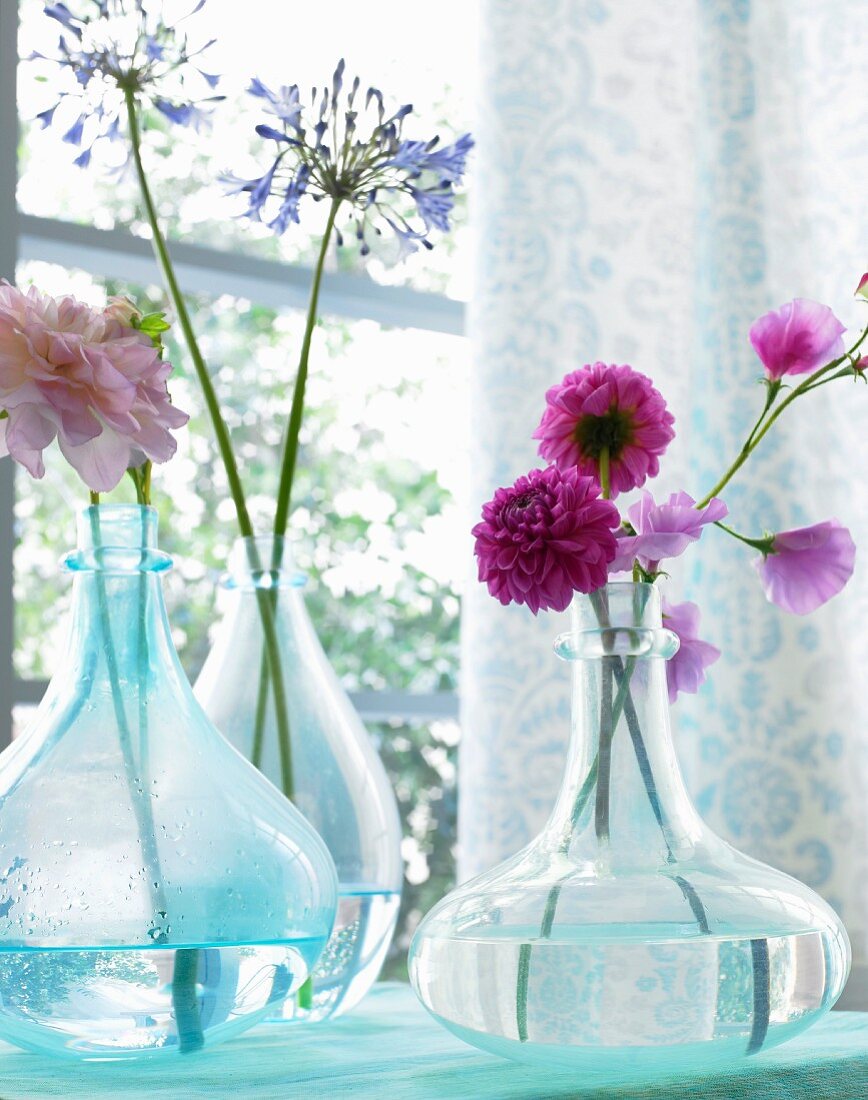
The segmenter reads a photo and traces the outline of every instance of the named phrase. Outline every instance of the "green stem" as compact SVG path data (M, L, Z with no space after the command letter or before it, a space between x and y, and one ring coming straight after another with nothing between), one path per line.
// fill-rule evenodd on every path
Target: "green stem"
M312 283L302 347L295 382L291 410L284 444L274 524L275 535L284 535L287 528L295 470L297 463L300 432L304 409L305 390L308 373L309 357L313 332L316 325L319 296L325 260L341 199L335 198L331 203L327 223L321 243Z
M94 575L99 614L104 636L104 652L124 768L138 829L143 858L147 869L155 912L166 918L167 911L149 792L143 776L137 776L130 728L126 714L111 627L108 599L103 576L98 570ZM93 546L100 546L100 523L98 513L92 512L90 517ZM158 945L166 940L166 933L161 931L153 941Z
M603 447L600 452L599 457L599 473L601 489L601 496L605 499L610 499L611 490L610 481L610 453L608 447Z
M125 87L124 92L130 135L130 142L140 190L152 236L154 250L163 274L176 316L189 351L210 417L236 511L241 535L248 537L254 535L229 431L221 413L215 390L206 364L199 348L186 305L175 275L173 266L162 231L141 156L141 142L134 91Z
M178 1038L178 1048L180 1053L192 1053L202 1048L205 1044L196 985L198 976L200 951L195 948L182 948L174 952L174 969L172 983L172 1001Z
M734 529L720 521L716 521L715 525L732 537L749 546L765 554L771 553L772 548L773 536L766 536L759 538L751 538L740 533Z
M186 305L175 275L171 259L159 222L141 156L141 143L134 91L125 87L124 92L133 158L148 222L152 233L154 250L164 276L169 294L195 369L211 420L236 512L240 532L243 537L252 538L253 529L228 429L220 411L218 399L206 364L199 348ZM276 719L281 757L281 769L284 792L289 797L292 790L292 772L287 702L272 604L266 591L257 590L257 600L263 627L264 641L274 687Z
M853 362L855 353L868 336L867 326L854 345L842 356L821 367L791 391L762 423L771 406L771 401L767 400L766 408L746 440L738 456L714 487L695 505L699 509L705 507L711 499L720 493L744 464L783 412L788 407L799 397L823 383L819 380L832 381L827 375L848 360ZM837 377L850 375L850 371L845 371Z

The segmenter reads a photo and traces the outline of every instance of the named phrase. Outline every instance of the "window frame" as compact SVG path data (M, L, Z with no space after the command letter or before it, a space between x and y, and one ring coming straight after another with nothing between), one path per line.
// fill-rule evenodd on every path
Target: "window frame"
M102 230L86 225L23 214L17 207L17 151L19 136L17 95L18 57L18 1L0 3L0 276L14 282L18 262L36 260L84 270L95 277L162 284L150 242L121 229ZM229 276L233 293L266 306L306 308L312 270L309 266L273 261L182 242L169 241L174 263L184 293L214 295L225 293ZM366 276L338 272L324 274L321 289L321 310L348 320L368 319L389 326L465 336L465 304L442 295L403 287L381 286ZM0 749L11 743L13 707L40 702L48 681L18 678L14 666L14 631L15 465L9 457L0 460ZM456 692L418 693L368 690L349 696L366 722L457 720L459 708Z

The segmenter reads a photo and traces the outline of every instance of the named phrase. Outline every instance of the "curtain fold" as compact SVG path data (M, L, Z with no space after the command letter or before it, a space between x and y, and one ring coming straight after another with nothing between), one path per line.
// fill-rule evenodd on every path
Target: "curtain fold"
M863 62L868 53L868 0L794 0L603 3L596 0L488 0L482 7L482 71L475 213L480 254L471 328L475 346L470 494L475 506L537 462L530 435L542 411L544 390L573 368L596 359L630 364L653 377L676 416L677 440L665 457L655 493L681 488L701 496L736 452L760 406L759 367L746 332L757 315L797 295L823 300L854 328L868 311L850 297L868 261L864 191L868 172L868 109ZM724 651L701 695L679 699L675 711L680 750L695 800L710 824L740 848L804 879L841 911L850 931L857 963L868 963L868 701L862 685L868 653L868 490L860 472L868 463L868 394L839 382L785 413L781 428L724 495L737 526L755 535L836 516L849 525L860 548L855 577L844 594L808 619L789 616L764 602L749 552L714 530L673 566L672 594L701 604L705 637ZM471 582L464 603L459 867L462 878L487 868L528 841L546 818L562 775L569 722L569 673L550 651L561 617L502 607Z

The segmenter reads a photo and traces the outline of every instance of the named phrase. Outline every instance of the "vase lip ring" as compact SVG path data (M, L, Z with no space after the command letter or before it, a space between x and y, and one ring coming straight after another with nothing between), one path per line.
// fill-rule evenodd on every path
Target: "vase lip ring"
M120 503L90 504L80 510L77 517L77 547L61 558L61 567L68 572L113 574L162 573L172 568L172 558L158 548L158 511L150 505Z
M667 661L678 652L680 640L674 632L664 627L632 626L617 625L580 630L570 630L558 635L553 646L555 654L564 661L597 660L608 657L661 658Z
M229 590L240 590L302 588L307 582L307 575L295 566L290 536L270 534L236 537L228 558L227 569L219 581L222 587Z

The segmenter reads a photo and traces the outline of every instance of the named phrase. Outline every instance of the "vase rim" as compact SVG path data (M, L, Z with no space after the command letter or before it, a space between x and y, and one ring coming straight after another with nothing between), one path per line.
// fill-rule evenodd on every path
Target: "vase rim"
M158 511L150 505L110 503L90 505L80 510L77 517L77 547L62 558L62 565L65 570L77 574L94 572L116 574L162 573L172 568L171 556L158 549Z
M246 590L284 588L301 588L306 584L307 576L295 566L292 537L285 535L268 534L235 537L227 562L227 571L220 582L224 588Z

